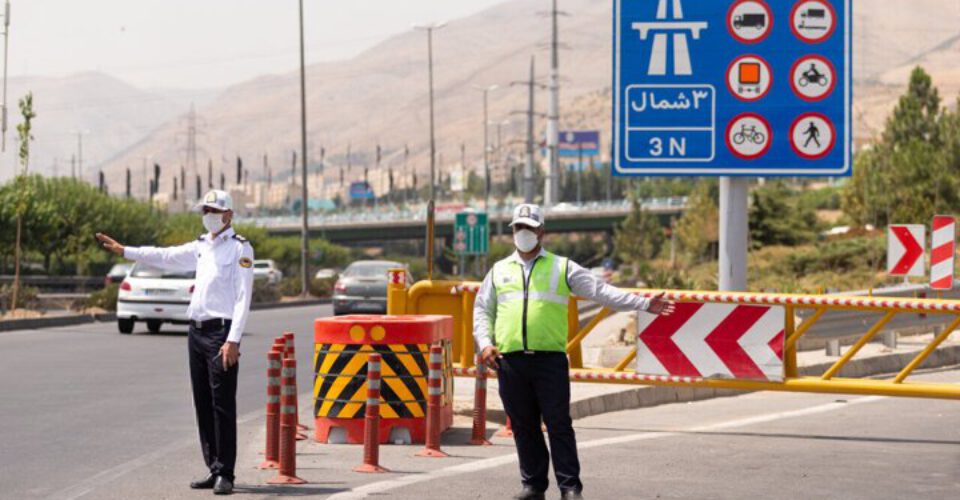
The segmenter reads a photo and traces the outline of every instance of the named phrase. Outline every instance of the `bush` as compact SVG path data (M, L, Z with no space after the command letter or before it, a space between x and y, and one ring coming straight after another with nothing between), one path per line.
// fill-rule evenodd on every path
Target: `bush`
M331 297L336 280L334 279L311 279L309 286L309 294L314 297L324 298ZM301 281L299 277L286 277L281 282L279 286L279 291L282 296L287 297L295 297L300 295L302 289L301 285Z
M119 286L118 284L112 284L107 286L103 289L93 293L87 298L83 305L87 308L99 308L108 311L116 311L117 305Z
M38 293L38 289L33 287L27 287L21 286L18 294L17 303L18 309L34 309L39 306ZM13 287L12 285L0 285L0 310L4 311L9 310L11 306Z
M281 297L281 293L277 286L271 284L264 280L254 280L254 285L251 303L271 303L280 301Z
M798 252L789 257L789 264L796 276L804 276L818 272L847 272L859 269L870 268L879 271L885 264L885 248L883 238L856 238L832 241L819 245L814 249Z

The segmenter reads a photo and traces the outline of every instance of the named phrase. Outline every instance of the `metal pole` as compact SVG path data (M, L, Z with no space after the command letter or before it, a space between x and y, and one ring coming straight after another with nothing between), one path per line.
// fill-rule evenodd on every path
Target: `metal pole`
M307 140L306 107L305 64L303 7L303 0L299 0L300 60L301 128L301 136L302 192L301 210L302 214L301 241L301 279L302 289L301 296L305 298L309 295L308 266L308 239L309 235L308 208L307 165Z
M6 152L6 134L8 127L7 85L7 67L9 39L10 14L11 12L9 0L6 0L4 8L4 54L3 77L3 93L2 97L3 101L2 114L2 121L0 133L2 136L2 145L0 145L0 151Z
M578 146L578 162L577 166L576 189L576 195L577 205L580 205L582 202L582 187L583 165L583 151L582 142Z
M461 143L460 151L461 153L461 159L460 164L462 196L464 205L469 205L469 193L468 189L469 185L469 177L465 163L466 159L465 154L465 143Z
M720 223L719 290L724 291L747 291L747 274L748 216L748 178L735 177L720 177Z
M436 177L435 168L436 153L434 111L434 88L433 65L432 35L434 27L432 26L427 28L428 48L428 67L429 89L429 111L430 117L429 121L430 137L430 199L435 201L435 191Z
M534 117L535 57L531 56L530 64L529 87L527 122L527 140L526 163L524 173L524 197L526 203L533 203L535 198L533 173L534 165Z
M545 182L544 205L548 207L559 201L559 163L557 147L558 143L559 99L559 67L558 43L557 0L552 1L552 21L551 64L550 79L550 98L548 114L547 133L546 139L548 160L548 171Z
M484 163L484 211L489 213L490 181L489 148L489 136L488 131L489 127L488 118L488 98L489 88L483 90L483 129L484 151L483 155Z

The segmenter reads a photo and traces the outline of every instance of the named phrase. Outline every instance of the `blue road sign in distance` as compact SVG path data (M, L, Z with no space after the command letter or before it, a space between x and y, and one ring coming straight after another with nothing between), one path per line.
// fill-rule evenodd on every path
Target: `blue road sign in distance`
M626 176L682 175L701 176L850 176L852 165L852 79L851 42L852 0L614 0L614 83L613 135L615 174Z
M600 155L600 132L596 130L590 131L561 131L558 135L559 140L558 145L559 156L567 158L578 158L581 154L585 157Z

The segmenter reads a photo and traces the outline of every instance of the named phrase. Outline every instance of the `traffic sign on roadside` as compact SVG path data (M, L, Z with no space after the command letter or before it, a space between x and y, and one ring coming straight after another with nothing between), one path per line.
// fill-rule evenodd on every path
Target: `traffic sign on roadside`
M954 285L956 241L956 218L952 216L935 216L933 222L931 257L931 274L930 287L935 290L952 290Z
M890 276L913 277L920 277L925 276L925 264L924 260L925 250L925 234L926 227L921 224L910 224L908 225L889 225L888 230L888 248L887 271Z
M484 212L461 212L456 214L454 230L454 251L460 255L486 255L489 251L489 242L488 215Z
M636 1L614 0L614 166L618 175L775 176L849 176L852 168L852 80L851 50L852 0L662 0Z

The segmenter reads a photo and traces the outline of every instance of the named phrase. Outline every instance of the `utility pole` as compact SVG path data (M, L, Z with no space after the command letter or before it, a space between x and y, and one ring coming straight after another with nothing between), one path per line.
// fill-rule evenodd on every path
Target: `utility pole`
M500 87L497 85L490 85L486 87L474 86L474 88L483 92L483 138L484 144L483 149L484 171L484 180L485 184L484 193L484 211L489 213L489 202L491 182L490 175L490 155L489 132L488 101L488 93L495 90Z
M547 149L548 171L545 182L544 205L548 208L559 201L559 160L558 156L559 112L559 54L558 31L558 17L557 0L553 0L551 13L552 23L551 50L551 67L549 79L549 86L550 96L548 112L547 135L546 139Z
M465 143L461 143L460 150L461 154L460 165L461 186L463 201L464 205L468 205L469 201L468 198L469 194L468 190L469 184L469 176L466 165Z
M378 143L376 146L375 167L380 178L380 183L379 187L382 192L383 188L383 178L381 170L381 147ZM376 212L378 208L378 194L375 189L373 199L374 197L374 211Z
M84 132L77 131L77 155L78 175L81 180L83 180L83 150L82 137Z
M409 180L409 169L408 164L409 152L409 148L407 144L404 147L403 174L402 177L403 177ZM407 184L403 190L403 202L405 206L409 203L409 192L410 184Z
M301 130L302 168L302 198L301 209L302 213L301 242L301 277L302 289L301 296L305 298L309 295L308 266L308 238L309 234L307 173L307 137L306 104L305 65L303 0L299 0L300 65Z
M583 165L583 147L582 142L578 144L578 160L577 167L576 190L576 196L577 206L581 205L582 201L582 187Z
M0 151L6 152L6 134L8 127L7 85L7 70L10 24L10 16L11 10L9 0L6 0L4 7L4 29L3 33L4 39L4 57L3 70L2 111L0 126Z
M526 160L523 179L524 189L524 198L526 203L533 203L535 196L534 178L533 174L534 164L534 115L535 93L535 58L531 55L530 66L530 71L528 83L528 100L527 123Z
M430 159L430 199L435 200L436 170L436 153L435 130L434 97L433 54L433 43L432 45L433 32L444 27L447 23L432 23L434 24L415 26L414 29L426 31L427 35L428 55L428 74L429 96L429 105Z

